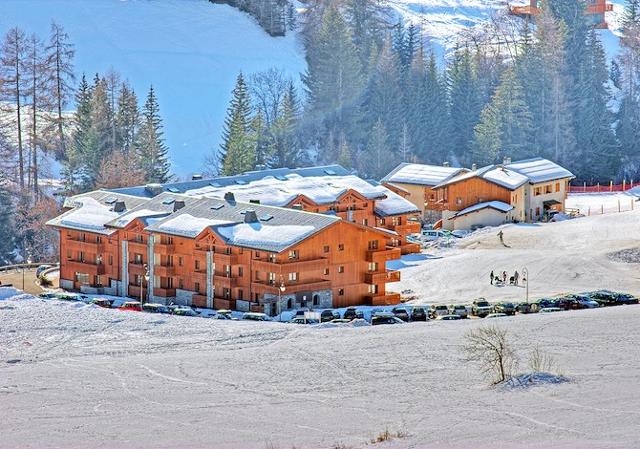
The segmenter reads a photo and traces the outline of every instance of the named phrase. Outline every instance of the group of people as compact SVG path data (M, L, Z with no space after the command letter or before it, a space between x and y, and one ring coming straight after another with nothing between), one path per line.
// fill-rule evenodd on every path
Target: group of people
M500 272L495 276L493 269L490 274L490 281L491 285L506 285L508 279L510 285L515 285L515 286L519 285L520 279L520 275L517 270L516 270L512 276L509 276L506 271Z

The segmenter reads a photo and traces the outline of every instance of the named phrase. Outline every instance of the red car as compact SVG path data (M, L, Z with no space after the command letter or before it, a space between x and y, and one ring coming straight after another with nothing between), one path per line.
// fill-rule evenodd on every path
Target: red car
M140 312L141 310L141 303L138 301L128 301L119 307L119 310L124 311L129 311Z

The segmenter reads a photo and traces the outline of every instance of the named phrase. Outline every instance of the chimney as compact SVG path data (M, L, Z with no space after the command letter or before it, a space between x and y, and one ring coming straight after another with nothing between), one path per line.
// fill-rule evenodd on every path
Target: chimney
M503 161L503 165L506 165L511 164L511 157L504 157Z
M260 204L260 200L256 199L251 199L250 198L249 203L256 204L260 205L258 204Z
M226 192L224 196L224 200L231 203L231 202L235 202L235 197L233 193L234 192Z
M192 181L201 180L203 179L203 175L201 174L192 174L192 178L191 176Z
M477 164L475 163L473 163L471 169L473 171L477 170Z
M297 203L292 205L291 209L296 210L300 210L300 211L304 210L303 207L303 205L299 203Z
M266 170L266 165L262 164L258 164L257 166L256 164L255 171L259 171Z
M449 163L448 161L444 161L443 164L444 167L449 167Z
M151 194L152 196L156 196L162 193L163 189L162 184L153 183L152 184L148 184L145 186L145 190Z
M115 212L123 212L126 210L126 206L124 201L120 200L119 200L114 203L113 210Z
M258 218L255 210L251 209L247 209L245 212L244 217L244 222L247 223L254 223L258 222Z
M175 212L185 207L185 202L182 200L177 200L173 202L173 212Z

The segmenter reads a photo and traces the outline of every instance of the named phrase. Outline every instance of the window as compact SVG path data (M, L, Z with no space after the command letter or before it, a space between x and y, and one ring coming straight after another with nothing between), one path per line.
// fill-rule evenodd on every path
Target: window
M535 215L536 217L540 216L540 208L538 207L536 207L535 211Z
M273 272L269 272L268 275L268 280L269 284L275 284L276 274Z
M231 277L231 266L229 265L224 265L223 268L224 275L227 277Z
M268 256L268 261L274 263L276 262L276 254L270 253Z
M102 265L103 260L102 255L96 255L96 265Z
M363 224L364 226L368 226L368 219L364 218L366 219L363 219Z
M537 196L541 195L542 191L540 187L535 187L534 191L534 195Z
M140 243L144 243L143 240L143 236L140 234L136 234L134 238L134 241Z
M260 253L256 251L255 254L255 258L258 259L260 258Z
M241 266L239 267L238 268L238 277L243 277L243 267Z
M80 273L76 272L75 274L76 282L77 282L83 285L87 285L90 283L88 275L84 273Z
M232 250L231 247L226 247L225 249L225 253L226 255L230 255L232 254Z
M79 240L83 242L86 241L86 237L85 233L81 233L80 236Z
M296 250L290 250L288 254L288 257L290 260L294 259L298 259L298 251Z
M463 203L463 201L461 197L457 197L456 200L456 205L462 205Z
M178 264L181 268L183 265L184 261L183 257L180 256L178 259Z
M368 271L373 272L377 271L377 263L373 262L370 262L368 265Z
M368 248L370 251L377 250L378 248L378 242L377 240L373 240L368 242Z
M230 299L231 293L230 289L228 288L223 288L223 297L226 299Z
M344 266L339 266L338 269L338 273L344 273Z
M198 271L200 270L200 260L198 260L196 259L194 263L195 263L195 270Z
M325 245L323 249L324 253L329 253L330 251L330 246L326 245Z
M555 185L555 192L560 192L560 184L558 181Z
M313 306L318 306L319 304L319 295L315 294L313 296Z
M238 291L238 298L239 300L243 300L243 291L244 290L240 289Z
M200 293L200 284L199 282L195 282L194 285L194 289L196 293Z
M136 253L135 255L134 253L134 263L139 265L143 263L143 255L141 254Z
M298 280L298 273L296 272L290 272L288 276L288 280L291 282L297 282Z
M383 217L380 221L380 222L383 226L385 224L385 220Z
M85 257L84 252L80 251L78 254L78 260L81 262L85 262Z
M340 251L344 251L344 243L343 245L342 243L338 245L338 250Z
M552 186L550 183L549 185L545 185L545 194L549 194L552 193Z
M138 286L141 285L142 279L142 275L138 274L137 274L135 275L134 276L134 281L132 285Z
M167 265L166 266L170 267L174 266L173 257L172 255L168 255L166 261L167 261Z
M67 249L66 255L67 253L67 259L70 260L72 259L72 254L71 250Z
M184 289L184 285L183 280L182 278L179 278L178 284L178 288L180 289Z
M340 288L342 289L338 289L338 296L344 296L344 289Z
M328 276L330 271L329 268L325 268L323 274L326 276Z
M371 294L377 294L378 292L378 286L373 284L369 284L368 287L368 292Z
M292 300L293 299L288 299L287 302L287 309L291 309L293 307Z
M97 287L101 287L103 285L102 280L103 277L99 275L98 275L94 278L96 279L95 284Z
M96 239L96 243L100 244L101 242L102 244L102 238L101 236L97 236Z
M108 258L108 262L110 266L113 265L113 255L110 254Z
M172 289L174 284L173 283L173 279L172 277L168 277L167 280L167 289Z

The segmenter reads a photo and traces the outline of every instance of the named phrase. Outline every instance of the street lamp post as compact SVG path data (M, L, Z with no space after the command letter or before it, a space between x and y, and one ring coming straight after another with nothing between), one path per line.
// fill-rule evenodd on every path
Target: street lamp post
M280 322L282 321L281 312L281 299L282 295L286 290L282 277L281 278L281 282L279 287L278 288L278 299L277 306L276 310L278 314L278 318Z
M526 290L526 300L527 306L529 303L529 276L528 269L525 267L523 267L522 271L523 277L525 281L526 285L525 284Z
M144 297L144 281L148 282L149 278L149 271L148 266L147 264L143 264L143 268L144 272L140 277L140 300L141 306L140 304L141 311L143 311Z

